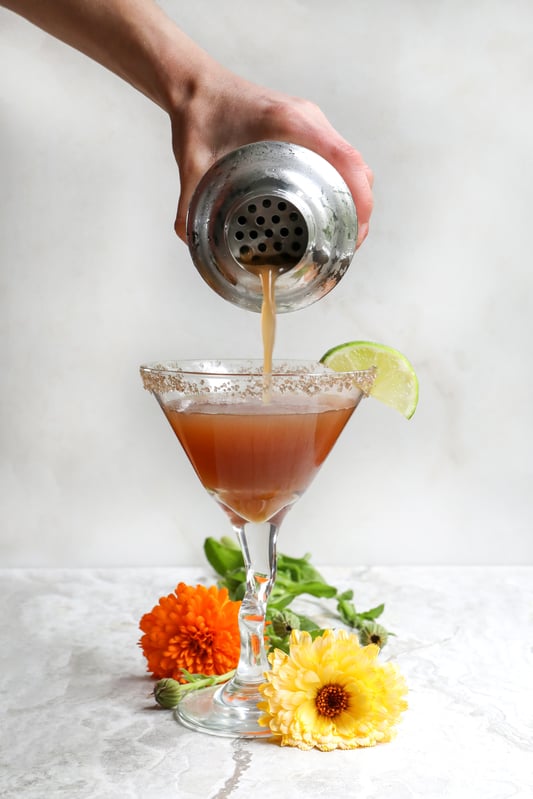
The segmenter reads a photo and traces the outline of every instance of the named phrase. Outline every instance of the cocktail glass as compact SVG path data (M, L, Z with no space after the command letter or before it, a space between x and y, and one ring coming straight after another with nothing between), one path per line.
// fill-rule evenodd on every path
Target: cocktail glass
M241 360L201 360L143 365L141 371L145 388L153 393L180 442L203 486L226 513L239 541L246 568L246 589L239 615L241 653L235 676L226 684L189 693L180 703L176 711L179 719L185 726L215 735L246 737L268 736L271 732L258 724L260 695L258 689L269 666L264 646L264 632L267 603L275 578L276 562L276 542L280 525L289 509L308 487L362 398L371 389L374 371L336 373L314 362L274 362L272 375L264 376L261 361Z

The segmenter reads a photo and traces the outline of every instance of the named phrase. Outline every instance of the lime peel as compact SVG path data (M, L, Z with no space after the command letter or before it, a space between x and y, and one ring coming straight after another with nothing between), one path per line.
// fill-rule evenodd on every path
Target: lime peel
M364 341L352 341L333 347L322 356L320 362L335 371L363 370L375 367L378 372L369 395L398 411L408 419L412 417L417 407L419 392L418 378L412 365L405 355L390 346L374 342Z

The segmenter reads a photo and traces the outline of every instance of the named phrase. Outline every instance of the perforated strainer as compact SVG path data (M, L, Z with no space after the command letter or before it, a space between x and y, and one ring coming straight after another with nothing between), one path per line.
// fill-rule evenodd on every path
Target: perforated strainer
M210 168L197 187L189 209L187 232L190 252L197 269L209 285L224 298L244 308L260 312L262 300L261 282L257 271L268 266L275 266L279 276L276 281L276 306L278 312L297 310L318 300L335 286L348 268L355 251L357 232L357 219L350 191L337 171L325 160L313 152L300 146L274 141L267 141L248 145L230 153Z

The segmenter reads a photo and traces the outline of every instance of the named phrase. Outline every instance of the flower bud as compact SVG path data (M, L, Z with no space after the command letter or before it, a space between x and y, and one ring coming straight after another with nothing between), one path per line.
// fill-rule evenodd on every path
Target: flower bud
M300 629L300 620L295 614L285 608L284 610L276 613L272 618L272 626L275 634L280 637L283 638L289 635L293 629Z
M169 678L165 678L159 680L156 684L153 691L156 702L163 708L168 709L174 708L179 702L183 695L183 687L176 680Z
M362 646L373 644L377 645L381 649L384 647L388 639L388 632L383 626L374 621L365 621L359 630L359 641Z

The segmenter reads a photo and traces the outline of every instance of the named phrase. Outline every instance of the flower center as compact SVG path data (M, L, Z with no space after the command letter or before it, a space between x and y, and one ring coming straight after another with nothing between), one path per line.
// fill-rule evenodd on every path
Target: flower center
M201 656L210 651L213 646L213 636L209 630L195 630L193 635L190 636L187 641L188 647L192 654L196 656Z
M349 700L349 695L343 687L337 684L329 684L322 687L319 691L315 699L315 705L317 710L320 715L332 718L337 716L348 708Z

